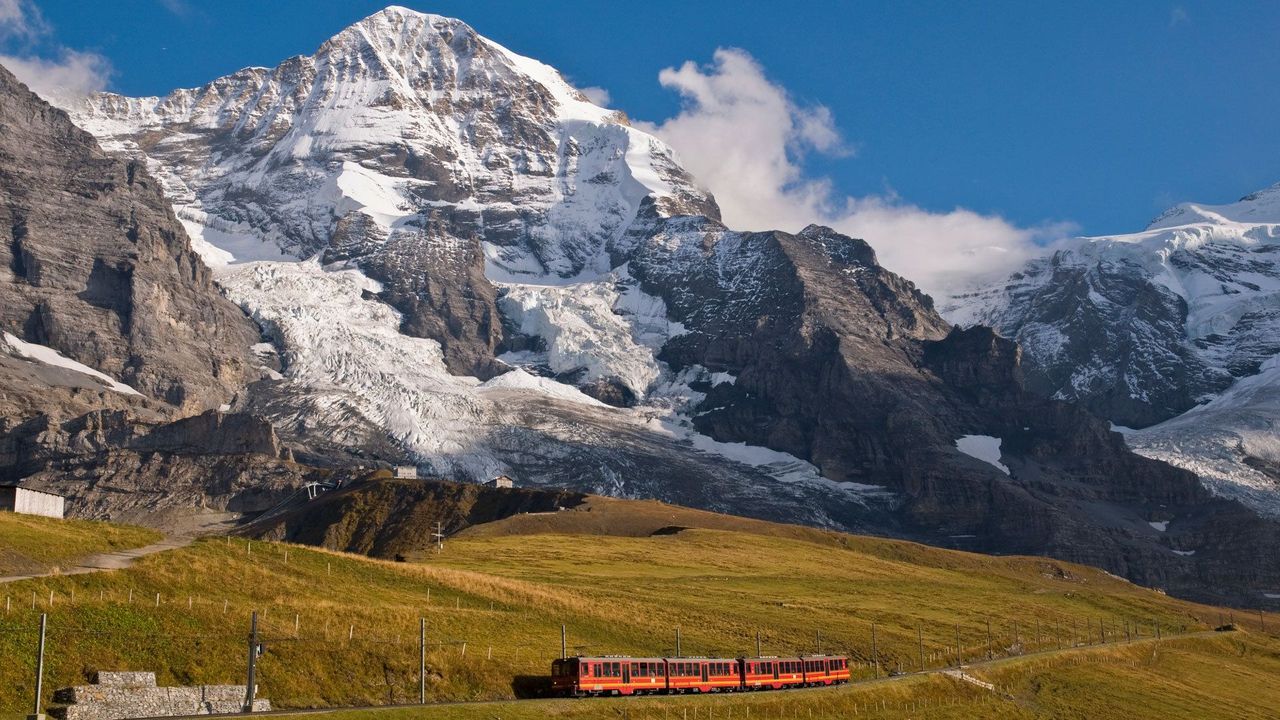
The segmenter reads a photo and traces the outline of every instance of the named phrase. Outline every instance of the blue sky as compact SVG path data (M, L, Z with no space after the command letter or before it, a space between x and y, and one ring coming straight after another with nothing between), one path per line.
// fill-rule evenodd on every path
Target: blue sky
M1020 228L1067 220L1089 234L1135 231L1166 206L1183 199L1222 203L1280 180L1280 41L1280 3L1054 2L967 3L943 2L852 3L698 2L406 2L399 4L464 19L482 34L559 68L578 85L605 87L614 106L639 119L661 122L681 111L682 95L658 82L659 71L687 62L710 63L717 48L741 48L799 108L827 107L846 152L810 151L794 159L806 178L827 178L838 195L896 197L930 212L962 207L1005 218ZM247 65L274 65L289 55L310 53L326 38L386 3L346 0L218 0L122 0L115 2L36 0L44 24L39 32L2 34L3 54L54 59L69 52L95 53L110 63L109 89L128 94L160 94L179 86L194 86Z

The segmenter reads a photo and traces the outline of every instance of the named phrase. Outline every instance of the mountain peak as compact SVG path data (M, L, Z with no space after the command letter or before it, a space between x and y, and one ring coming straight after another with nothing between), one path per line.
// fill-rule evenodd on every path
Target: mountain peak
M1280 224L1280 182L1269 187L1247 195L1232 203L1221 205L1211 205L1200 203L1181 203L1165 211L1148 225L1147 230L1161 229L1201 223L1215 225L1243 224L1247 225L1266 224Z

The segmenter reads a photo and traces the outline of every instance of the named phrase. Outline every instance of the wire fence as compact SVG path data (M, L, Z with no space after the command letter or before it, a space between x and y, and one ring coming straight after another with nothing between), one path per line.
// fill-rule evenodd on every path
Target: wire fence
M34 697L39 616L48 615L43 707L47 707L55 688L86 684L97 670L155 670L162 685L245 684L250 644L260 646L255 668L259 696L269 698L276 707L326 707L415 703L425 694L427 701L539 696L548 692L549 661L566 654L653 654L652 648L603 647L575 642L571 623L564 646L558 633L532 638L516 634L468 638L451 633L450 615L462 611L503 612L497 603L465 605L459 597L437 605L434 616L408 605L378 621L355 622L309 608L274 605L257 610L257 633L251 638L249 613L229 599L104 590L93 593L82 590L79 594L36 591L20 599L8 594L0 620L0 647L6 660L0 679L15 689L7 704ZM1179 635L1213 625L1174 624L1140 617L1075 617L1060 615L1017 619L995 618L978 623L946 624L921 622L914 628L868 621L865 627L813 632L811 642L798 643L794 632L761 631L755 638L740 638L732 650L684 638L681 656L797 655L820 653L848 655L854 682L1061 649L1124 644ZM673 628L671 647L659 653L675 657L678 630ZM1258 630L1269 631L1265 615L1252 619ZM1246 621L1224 613L1221 625Z
M814 653L846 654L855 681L1069 648L1121 645L1232 624L1271 634L1280 626L1274 616L1224 611L1218 616L1147 616L1138 610L1106 615L1024 610L944 624L925 612L914 618L909 608L873 616L841 606L843 619L816 621L809 608L777 603L777 627L754 628L746 617L702 618L703 627L661 630L617 629L622 621L597 617L515 586L484 585L489 596L445 586L432 575L415 576L412 591L383 585L375 602L335 592L322 599L291 596L287 580L293 570L306 588L341 581L349 594L366 576L332 567L329 558L312 550L231 539L210 547L205 563L248 558L242 587L207 586L198 567L133 587L99 574L39 583L3 594L0 635L0 710L28 711L34 703L39 617L47 614L45 706L56 688L86 684L98 670L154 671L162 685L243 684L247 681L251 615L257 613L256 679L260 693L278 707L297 708L416 703L426 694L427 701L539 696L548 690L550 662L562 654L735 657L756 655L791 656ZM155 587L183 587L181 595L157 592ZM562 647L560 621L568 628Z

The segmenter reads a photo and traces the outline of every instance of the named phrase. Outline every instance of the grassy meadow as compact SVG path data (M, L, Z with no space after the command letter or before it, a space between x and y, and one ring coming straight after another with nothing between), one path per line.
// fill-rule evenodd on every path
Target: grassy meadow
M53 521L47 518L3 512L0 516L0 577L28 573L47 572L67 563L88 555L138 547L157 542L163 537L159 532L142 528L79 520Z
M1276 679L1278 644L1263 633L1257 616L1234 618L1247 632L1172 639L1213 628L1225 611L1176 600L1091 569L1041 558L987 557L892 541L824 533L794 536L721 529L695 529L649 537L547 534L471 533L446 541L444 552L417 563L396 563L292 545L220 537L142 559L129 570L23 581L0 587L12 605L0 622L0 712L28 712L38 614L50 613L46 689L84 683L95 670L155 670L162 684L243 683L249 615L257 610L265 653L259 663L260 694L280 709L416 702L418 693L418 622L425 617L428 638L427 689L431 701L504 700L530 693L559 652L561 623L567 625L570 653L671 654L678 625L685 655L753 653L757 631L766 655L823 650L851 654L860 679L945 665L964 660L1014 655L1011 662L972 669L970 673L1000 686L996 693L946 677L921 676L838 690L725 697L562 702L376 711L427 717L678 717L673 713L748 712L843 717L881 707L873 717L1108 717L1071 710L1084 701L1131 708L1125 717L1213 717L1209 714L1151 714L1149 697L1177 697L1186 708L1214 699L1242 718L1273 699L1270 691L1249 691L1259 678ZM1267 616L1268 630L1280 629L1280 617ZM1148 642L1158 625L1164 642ZM59 533L57 521L37 521Z

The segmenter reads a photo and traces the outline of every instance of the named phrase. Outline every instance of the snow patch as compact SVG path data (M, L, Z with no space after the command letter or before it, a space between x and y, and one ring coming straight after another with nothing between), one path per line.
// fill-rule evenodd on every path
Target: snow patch
M731 461L754 467L781 482L816 486L849 494L860 501L889 501L895 495L884 487L859 483L834 481L822 476L816 466L788 453L742 443L729 443L717 441L692 429L686 420L677 416L649 420L649 427L653 430L687 442L700 451L723 457Z
M518 368L485 382L476 387L479 392L502 389L527 390L567 401L600 407L609 407L609 406L583 393L576 388L547 378L534 376Z
M2 337L11 349L13 354L20 358L62 368L86 375L101 383L109 389L122 394L139 396L143 395L130 386L116 380L108 375L67 357L53 349L43 345L26 342L5 331Z
M1150 521L1148 524L1153 528L1158 531L1163 533L1167 531L1169 521Z
M1008 467L1000 462L1002 439L984 435L965 435L956 440L956 448L961 452L991 465L1001 470L1004 474L1009 475L1010 471Z

